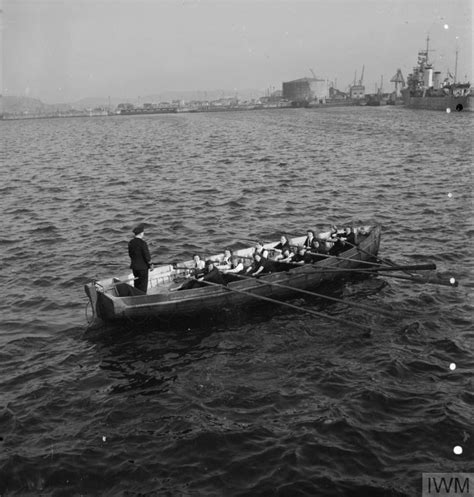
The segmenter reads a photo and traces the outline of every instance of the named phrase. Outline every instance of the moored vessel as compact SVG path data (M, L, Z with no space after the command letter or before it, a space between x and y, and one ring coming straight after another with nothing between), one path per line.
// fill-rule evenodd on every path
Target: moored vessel
M471 87L469 82L463 83L456 82L456 74L453 76L449 74L443 81L441 77L441 72L435 71L428 58L429 54L429 36L428 36L425 50L419 51L417 66L413 68L413 72L407 76L407 87L401 91L405 105L411 108L449 111L472 111Z

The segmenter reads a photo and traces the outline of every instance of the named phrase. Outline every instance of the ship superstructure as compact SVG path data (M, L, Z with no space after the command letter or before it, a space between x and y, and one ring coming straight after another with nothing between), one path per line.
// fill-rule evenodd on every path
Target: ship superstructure
M448 74L446 78L442 79L441 72L434 70L433 65L429 60L429 36L427 36L426 43L426 49L418 52L418 57L417 66L413 68L413 72L407 76L407 87L402 90L404 102L408 107L417 108L449 111L455 111L472 110L470 83L460 83L456 82L456 77Z

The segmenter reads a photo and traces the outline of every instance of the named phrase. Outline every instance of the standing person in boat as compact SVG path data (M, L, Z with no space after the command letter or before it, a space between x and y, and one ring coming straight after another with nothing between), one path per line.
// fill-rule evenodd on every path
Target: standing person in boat
M153 269L153 265L151 262L151 258L148 246L144 239L144 233L145 225L141 223L133 229L134 238L129 241L128 247L128 251L131 261L130 269L132 269L134 277L134 287L145 293L147 292L148 282L148 272Z

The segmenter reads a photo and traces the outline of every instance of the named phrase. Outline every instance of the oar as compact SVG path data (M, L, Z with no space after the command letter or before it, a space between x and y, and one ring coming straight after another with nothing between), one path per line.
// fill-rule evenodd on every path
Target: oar
M389 260L387 260L383 259L378 256L373 256L375 255L371 254L364 249L358 245L352 244L350 241L349 243L346 239L346 243L351 246L366 254L366 255L370 255L371 257L375 257L377 260L378 261L391 266L395 265L394 263ZM408 273L406 274L411 274L406 271L403 271Z
M220 284L208 281L203 280L200 282L210 286L220 287L229 291L249 296L254 298L272 303L281 305L301 311L305 312L312 315L322 318L335 321L347 325L366 331L372 331L372 329L368 326L353 322L354 321L349 322L331 315L326 314L315 311L299 306L267 297L255 294L251 292L246 291L228 287Z
M320 256L325 258L336 259L345 261L356 262L360 264L371 265L369 266L375 267L380 266L382 265L377 263L356 259L327 254L325 254L314 252L306 252L312 255ZM371 257L375 257L372 253L371 255L370 253Z
M449 281L444 281L440 279L439 274L437 279L435 279L428 277L424 279L411 274L407 271L412 270L407 266L403 271L407 273L408 276L396 275L385 275L393 278L404 279L414 281L418 283L425 284L425 283L432 284L437 284L445 286L451 286L457 287L458 283L454 277L450 277ZM391 261L383 259L377 256L377 260L389 265L393 267L397 265ZM369 255L372 255L366 251L359 246L347 242L348 244Z
M427 270L436 269L436 264L385 267L376 265L372 268L367 267L359 268L333 268L335 269L320 267L314 264L311 266L317 268L323 272L355 272L363 274L372 274L375 272L379 272L402 271L408 269L411 271L416 270ZM459 284L457 280L452 276L449 281L441 279L442 278L438 273L435 278L431 276L406 275L384 274L384 277L388 277L396 279L403 279L412 281L423 284L427 283L430 284L436 284L446 286L457 287Z
M117 263L109 262L111 263L105 263L102 265L106 266L115 267L119 267L127 266L129 269L129 264L131 263ZM160 266L173 265L177 263L175 262L163 262L159 261L149 263L155 266Z
M348 269L341 268L337 268L321 267L314 264L310 264L314 267L320 269L325 272L344 272L348 271L367 272L374 272L372 271L380 272L403 271L407 270L414 271L418 271L435 270L437 266L433 263L427 263L429 264L407 265L403 265L385 266L377 265L372 268L346 268Z
M445 286L454 287L458 287L459 285L458 281L453 277L448 280L450 281L441 279L440 275L436 274L436 278L428 276L422 276L414 275L412 276L408 275L384 274L383 277L391 277L389 278L408 280L416 283L423 284L431 284ZM370 275L370 271L360 271L362 272L366 272Z
M365 261L361 261L354 259L342 258L335 256L327 256L350 261L352 261L371 265L371 267L355 268L334 268L334 269L317 266L316 264L311 264L311 266L320 270L323 272L356 272L364 274L370 274L374 272L408 271L413 271L436 270L436 265L433 263L414 265L397 265L391 262L391 266L387 267L377 264L369 263ZM449 281L441 279L442 278L439 274L435 277L429 276L420 277L420 276L407 273L407 276L400 275L384 274L384 276L396 279L403 279L422 284L435 284L444 286L457 287L459 284L457 280L452 276Z
M392 317L400 317L398 314L371 306L366 305L344 300L318 293L298 288L292 286L264 280L260 279L256 279L257 283L278 287L305 294L315 297L329 300L365 310L372 312L376 312ZM254 278L241 275L235 275L244 279L250 279L254 280Z
M249 256L239 255L235 253L234 252L233 257L242 259L253 260L254 258L253 256Z
M428 276L411 275L409 274L405 275L385 274L382 276L397 279L402 279L411 281L422 284L436 284L444 286L457 287L459 284L457 280L453 277L448 280L443 280L439 274L436 274L436 277L428 275ZM337 268L333 269L325 268L321 268L322 272L356 272L362 274L374 274L374 272L382 272L397 271L407 269L411 271L416 270L414 266L397 266L386 268L382 267L374 267L373 269L367 268L353 268L347 269ZM424 270L423 265L418 265L421 266L418 270ZM436 269L434 264L432 269Z

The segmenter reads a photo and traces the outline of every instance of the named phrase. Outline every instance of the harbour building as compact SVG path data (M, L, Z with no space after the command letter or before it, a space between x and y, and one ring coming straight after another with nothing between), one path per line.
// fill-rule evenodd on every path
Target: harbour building
M305 77L303 78L287 82L283 82L282 89L283 98L297 104L308 104L311 102L316 101L323 104L329 96L329 91L327 81L323 79Z

